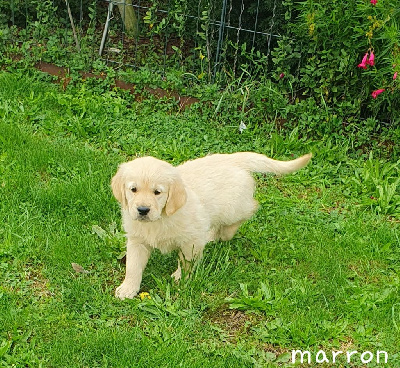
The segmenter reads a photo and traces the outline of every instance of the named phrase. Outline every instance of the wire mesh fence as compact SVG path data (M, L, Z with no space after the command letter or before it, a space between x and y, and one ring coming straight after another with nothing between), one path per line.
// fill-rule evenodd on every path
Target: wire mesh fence
M78 54L90 50L92 62L100 59L110 64L132 68L148 67L152 71L164 74L170 68L178 68L192 74L196 78L211 81L223 81L228 74L232 78L239 73L241 67L244 63L249 70L255 69L259 72L267 72L271 51L280 35L283 16L281 2L277 0L262 2L258 0L196 0L192 1L174 0L157 0L150 2L146 0L99 0L95 1L79 0L18 0L0 1L1 22L18 28L17 38L24 34L39 42L50 42L56 48L55 33L62 47L76 46ZM56 27L58 31L48 31L52 27ZM28 30L25 34L20 30Z
M128 6L135 9L136 21L143 19L142 27L137 27L146 30L142 33L138 32L133 40L126 37L125 22L120 22L122 30L116 38L109 37L108 42L109 47L105 49L107 54L121 51L116 44L120 44L125 53L129 55L135 66L139 65L138 59L140 55L139 48L146 44L148 49L155 46L162 52L163 69L167 68L167 58L174 56L180 66L191 59L200 59L200 75L206 71L207 75L215 80L217 74L224 67L235 75L240 60L240 56L251 51L260 50L267 56L270 54L272 38L280 36L273 34L275 13L271 18L268 32L258 29L259 0L255 8L256 14L254 25L246 23L243 15L245 11L244 0L241 1L239 14L233 14L233 0L223 0L221 9L213 2L202 3L200 0L196 7L189 9L176 8L171 11L171 2L167 2L165 10L142 4L126 4L126 2L109 2L107 18L104 29L103 37L99 52L102 56L109 24L115 17L113 4L119 5L120 18L124 21ZM274 10L277 6L275 1Z

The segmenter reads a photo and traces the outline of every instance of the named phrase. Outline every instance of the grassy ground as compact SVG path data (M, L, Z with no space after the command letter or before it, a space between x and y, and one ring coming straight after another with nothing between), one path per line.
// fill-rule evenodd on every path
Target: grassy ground
M296 130L283 138L274 131L271 124L249 126L242 135L238 133L238 124L226 123L226 117L215 115L215 109L203 105L179 112L174 102L159 102L151 99L136 103L130 96L81 83L64 91L34 75L0 72L0 317L0 367L265 367L292 366L290 356L292 349L309 350L314 353L321 349L330 354L331 350L388 351L390 368L399 361L400 315L399 275L400 263L398 163L356 156L344 139L316 141L299 139ZM137 155L149 154L176 164L212 152L230 152L252 149L284 160L311 151L315 153L311 166L284 179L259 175L257 195L261 208L230 242L209 244L203 261L190 279L175 285L169 276L176 266L176 254L163 255L155 251L144 274L141 290L149 293L150 298L119 301L112 295L124 276L124 265L120 260L124 245L118 206L110 191L109 182L119 163ZM376 359L366 365L356 355L350 364L339 358L340 366L375 366ZM76 273L70 263L78 263L89 272Z

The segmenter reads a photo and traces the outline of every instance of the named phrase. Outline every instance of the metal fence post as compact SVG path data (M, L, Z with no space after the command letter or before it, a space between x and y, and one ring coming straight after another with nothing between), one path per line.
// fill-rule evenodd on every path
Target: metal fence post
M101 42L99 51L99 55L101 56L103 52L108 32L109 25L111 18L112 13L114 4L113 3L111 0L109 3L107 17L105 25Z
M216 78L217 71L219 70L219 66L221 58L221 50L222 46L225 27L226 10L227 6L227 0L223 0L222 5L220 24L218 41L217 46L215 61L212 79L213 84L214 83Z

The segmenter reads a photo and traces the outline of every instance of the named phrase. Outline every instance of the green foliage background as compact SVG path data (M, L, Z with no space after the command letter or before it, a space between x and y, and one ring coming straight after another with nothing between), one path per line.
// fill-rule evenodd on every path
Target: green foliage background
M139 3L149 8L140 12L140 36L136 41L122 36L122 23L115 10L108 43L123 51L112 57L116 61L145 72L156 73L150 82L159 86L169 70L179 74L168 87L207 98L207 93L198 92L211 82L216 82L219 87L230 88L233 84L238 89L251 86L247 94L241 93L238 103L247 114L250 110L264 120L264 111L275 111L278 124L292 128L296 126L305 134L311 131L319 135L363 131L365 144L373 137L384 134L390 145L399 138L400 104L399 79L393 80L394 73L400 70L400 9L396 0L379 0L375 6L368 0L347 1L341 0L309 0L298 2L291 0L265 2L228 0L228 24L244 29L273 34L273 37L228 28L224 29L222 44L218 45L221 4L212 0L205 2L173 0L148 3ZM1 48L9 55L22 54L25 62L47 61L78 70L89 70L105 68L97 53L107 11L107 2L88 0L73 0L69 2L79 32L82 51L77 54L64 1L15 0L11 1L0 0ZM366 70L356 67L368 50L376 54L376 64ZM266 89L273 89L281 99L258 92ZM382 88L386 91L375 99L370 95L373 91ZM216 49L221 52L220 61L216 63ZM387 138L387 130L393 132Z

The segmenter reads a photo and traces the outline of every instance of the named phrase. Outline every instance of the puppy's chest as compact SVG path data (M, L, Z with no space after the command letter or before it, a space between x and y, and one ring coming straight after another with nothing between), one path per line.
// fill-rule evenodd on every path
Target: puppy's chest
M128 237L134 237L138 238L150 247L158 249L163 253L169 252L181 247L183 243L190 242L190 236L181 227L180 231L173 226L166 226L161 223L153 224L155 223L140 223L136 221L125 224L125 229Z
M163 253L170 252L180 247L182 241L179 238L168 235L168 232L158 231L149 231L144 237L144 233L140 233L145 241L150 247L158 249Z

